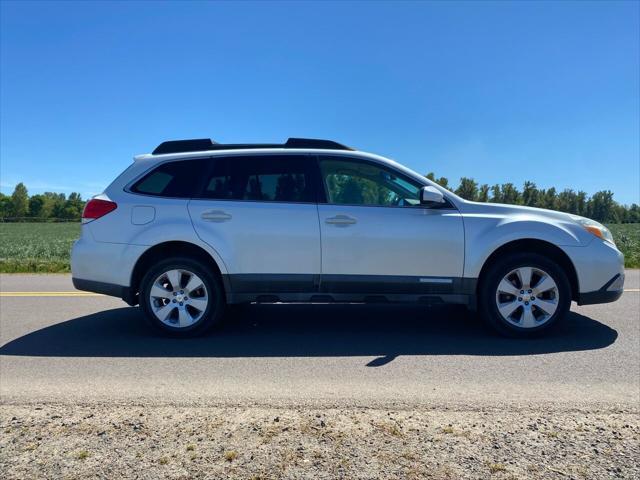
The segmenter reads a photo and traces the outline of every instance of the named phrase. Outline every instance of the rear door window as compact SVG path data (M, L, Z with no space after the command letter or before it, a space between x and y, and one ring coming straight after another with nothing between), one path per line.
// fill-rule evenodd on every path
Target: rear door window
M149 195L177 198L192 198L198 196L203 175L207 172L210 159L195 159L170 162L162 164L142 178L131 187L131 192Z
M259 201L272 202L316 202L315 162L313 158L303 155L257 155L255 156L241 156L219 157L215 158L209 175L205 183L202 196L209 199Z

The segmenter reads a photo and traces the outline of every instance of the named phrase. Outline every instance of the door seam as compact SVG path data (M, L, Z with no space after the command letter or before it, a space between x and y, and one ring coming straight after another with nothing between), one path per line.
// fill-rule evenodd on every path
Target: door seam
M319 205L320 204L316 203L316 209L318 224L320 252L320 259L319 272L318 279L316 287L317 292L321 291L323 271L323 238L320 217Z

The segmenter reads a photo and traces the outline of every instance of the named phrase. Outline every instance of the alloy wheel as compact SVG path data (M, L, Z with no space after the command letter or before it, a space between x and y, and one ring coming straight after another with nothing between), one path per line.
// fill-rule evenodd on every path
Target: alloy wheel
M149 293L149 300L154 315L165 325L175 328L181 328L190 327L201 319L207 309L209 302L207 289L202 279L194 273L183 269L172 269L161 274L154 281Z
M502 318L511 324L521 328L528 329L539 327L549 321L553 316L559 305L559 290L555 280L545 271L535 267L525 266L510 271L498 284L495 299L497 308Z

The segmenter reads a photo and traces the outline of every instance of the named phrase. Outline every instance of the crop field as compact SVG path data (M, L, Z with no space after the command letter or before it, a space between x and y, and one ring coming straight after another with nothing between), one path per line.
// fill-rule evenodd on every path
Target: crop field
M70 272L70 251L72 244L78 237L80 233L80 223L0 223L0 273L36 272L45 273ZM618 247L625 255L625 263L627 268L640 268L640 224L613 224L608 226L612 232Z
M70 271L70 250L73 243L80 235L80 224L75 222L67 223L0 223L0 272L5 273L28 272L36 272L49 273Z
M637 223L633 224L609 224L607 226L611 231L617 246L619 250L623 252L625 256L625 266L628 268L640 268L640 224Z

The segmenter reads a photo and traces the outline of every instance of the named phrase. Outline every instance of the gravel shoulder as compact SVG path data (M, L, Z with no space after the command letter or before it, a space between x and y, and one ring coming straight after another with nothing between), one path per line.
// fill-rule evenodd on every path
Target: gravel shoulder
M270 407L262 405L210 406L118 404L49 404L3 403L0 407L0 469L5 479L42 478L135 478L139 479L236 478L268 479L275 478L336 478L523 479L640 478L640 427L638 410L627 406L574 409L560 407L478 408L473 406L390 408L326 407Z

